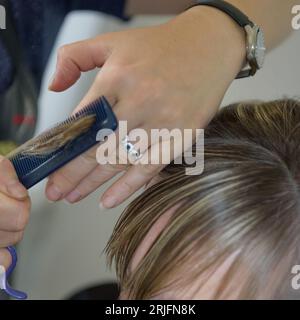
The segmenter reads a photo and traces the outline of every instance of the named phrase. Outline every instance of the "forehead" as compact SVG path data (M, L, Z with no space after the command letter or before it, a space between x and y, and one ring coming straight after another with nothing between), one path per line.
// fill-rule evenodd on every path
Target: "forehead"
M134 272L138 265L146 254L152 245L167 225L170 219L175 212L179 205L178 205L169 209L160 216L150 229L142 241L137 248L130 263L130 272Z
M208 272L202 275L186 288L182 288L180 291L171 289L156 296L152 299L213 299L218 289L222 283L222 280L232 264L239 251L238 251L227 258L212 272ZM153 225L137 248L130 263L130 273L134 273L139 264L145 256L153 244L168 224L173 215L180 205L176 205L163 213ZM226 296L227 299L237 299L239 291L238 289ZM237 279L232 279L236 282L236 288L239 287ZM120 298L125 298L127 294L123 293ZM205 284L201 285L202 284L205 277Z

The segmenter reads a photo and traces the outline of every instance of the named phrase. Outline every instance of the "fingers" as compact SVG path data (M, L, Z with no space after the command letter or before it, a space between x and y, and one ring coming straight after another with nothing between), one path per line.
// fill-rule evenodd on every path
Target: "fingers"
M137 137L140 137L141 131L137 132L133 129L129 134L129 141L132 141L135 149L140 151L142 156L137 163L131 162L126 150L121 145L119 150L119 146L114 145L113 152L107 156L108 164L98 165L97 162L87 170L83 163L80 165L76 159L65 171L58 172L58 176L54 176L51 182L55 180L55 184L65 191L61 192L59 200L63 198L70 203L74 203L81 200L118 174L123 171L128 170L125 174L106 191L102 198L102 207L111 208L120 204L158 175L159 172L177 156L182 154L182 150L180 147L183 141L178 137L172 140L170 137L160 140L158 136L153 135L157 141L149 149L149 144L150 130L144 130L145 137L137 142ZM102 145L103 151L106 144L113 144L117 139L110 136L105 144ZM100 147L97 152L97 159L99 162L99 151ZM120 158L127 161L120 164ZM129 163L135 164L130 168Z
M84 179L79 183L76 187L65 199L70 203L74 203L79 201L83 199L102 185L111 179L116 175L124 170L124 166L120 165L112 165L108 164L106 165L99 165Z
M0 231L0 248L3 248L9 246L14 245L21 241L23 237L24 232L12 232Z
M106 208L111 208L117 206L126 200L142 187L146 185L158 175L160 171L174 159L182 153L180 146L182 143L181 139L170 140L172 139L166 139L153 144L143 155L137 164L130 167L128 171L111 186L103 195L101 201L101 205Z
M26 188L19 182L13 166L7 158L0 157L0 248L15 244L22 239L24 230L28 222L31 203ZM7 250L0 249L0 264L7 268L10 264L10 256Z
M119 205L127 199L137 191L145 185L153 178L163 169L165 165L153 165L150 164L146 165L134 165L118 180L105 192L101 200L102 206L106 208L112 208Z
M11 262L11 256L7 249L0 249L0 266L2 266L7 270L11 264L12 260Z
M58 201L64 199L72 203L82 199L86 196L122 170L123 169L106 167L103 170L97 169L96 172L91 173L98 165L96 157L96 152L99 146L98 145L77 158L56 172L50 177L46 187L46 196L51 201ZM117 130L115 137L114 150L118 147L118 143L119 139ZM120 107L118 105L114 109L117 115ZM127 117L133 122L133 115ZM75 188L80 184L79 189ZM85 181L81 184L82 179ZM95 186L93 190L91 186Z
M59 170L50 177L46 189L46 195L49 200L56 201L64 199L69 202L72 203L79 201L95 190L108 180L115 176L118 173L125 169L123 165L117 166L107 165L99 166L96 157L96 153L99 146L96 147L88 151L88 152L77 158L63 168ZM105 145L109 145L108 149L115 151L117 138L118 137L110 135ZM114 155L110 155L111 158Z
M106 36L99 36L95 38L77 42L61 47L58 53L56 70L52 81L49 86L50 90L59 92L65 90L74 84L79 79L81 72L89 71L97 67L101 67L110 55L111 49Z
M0 191L10 197L21 200L27 198L28 196L28 192L26 189L19 181L13 166L9 160L4 157L0 156Z
M124 147L116 144L116 142L123 138L123 136L119 137L111 135L108 139L97 151L97 162L101 164L100 158L103 158L102 151L100 155L99 150L112 150L111 154L109 151L108 151L107 160L108 164L97 165L86 177L84 177L76 187L74 184L75 189L66 196L65 200L71 203L74 203L81 200L98 188L113 177L126 169L129 165L128 161L128 156L127 152ZM149 146L148 136L146 131L144 131L145 135L144 139L136 142L135 130L132 130L129 134L129 141L135 141L135 146L142 154L147 150ZM119 133L117 131L117 136ZM134 159L129 159L131 161Z
M85 153L75 159L62 168L55 172L49 179L46 188L46 197L51 201L57 201L61 200L66 196L78 185L80 181L90 173L97 165L96 157L96 153L97 147L94 147Z
M93 83L84 97L80 102L76 108L74 109L73 113L75 113L82 109L84 107L98 99L101 96L105 96L108 101L113 108L117 102L117 97L115 93L116 91L117 93L117 87L112 76L106 72L104 72L101 70L98 74Z
M24 230L28 222L31 203L28 197L26 200L20 201L12 199L0 193L0 231L19 232Z

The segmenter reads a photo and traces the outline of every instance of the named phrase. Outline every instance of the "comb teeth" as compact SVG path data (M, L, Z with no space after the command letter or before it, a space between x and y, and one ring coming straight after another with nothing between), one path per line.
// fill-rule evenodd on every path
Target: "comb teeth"
M103 97L100 98L94 101L78 112L74 115L72 116L68 119L65 121L69 121L69 119L78 119L78 117L79 117L91 114L96 114L96 118L101 121L107 117L107 113L106 113L104 108L99 108L99 104L103 105L108 103L106 99Z
M14 165L16 171L18 175L23 173L26 172L30 172L36 168L41 165L47 160L51 159L54 155L53 152L51 155L47 155L47 157L26 157L22 155L17 155L13 158L11 159Z
M107 102L102 99L106 99L102 97L94 101L79 111L62 122L58 123L48 130L49 132L47 136L47 131L45 136L41 137L47 139L50 135L51 137L51 131L56 128L63 127L77 120L82 117L89 115L95 114L96 116L96 121L101 121L107 117L107 113L105 112L104 108L99 108L99 104L102 105Z
M116 118L110 106L105 97L101 97L87 106L83 109L66 120L40 135L40 139L47 140L47 138L55 136L53 132L54 129L65 125L76 120L79 118L92 115L96 118L93 124L84 132L76 137L65 145L58 147L55 151L51 151L46 154L37 155L33 154L26 154L26 148L29 149L34 143L36 138L38 142L39 137L35 138L17 149L15 152L8 156L8 157L12 162L21 183L28 189L46 177L98 143L96 139L98 131L102 129L107 129L116 130L118 123Z

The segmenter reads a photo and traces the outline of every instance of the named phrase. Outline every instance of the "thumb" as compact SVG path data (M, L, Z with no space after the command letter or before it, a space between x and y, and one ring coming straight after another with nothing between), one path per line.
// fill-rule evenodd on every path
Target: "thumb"
M80 78L81 72L89 71L97 67L102 67L108 58L111 52L111 49L105 36L99 36L98 37L62 46L58 51L56 70L49 86L49 90L59 92L65 90L71 86Z

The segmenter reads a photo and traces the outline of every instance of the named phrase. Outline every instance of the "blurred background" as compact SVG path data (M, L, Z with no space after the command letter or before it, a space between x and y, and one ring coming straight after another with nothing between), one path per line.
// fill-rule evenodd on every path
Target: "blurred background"
M19 254L19 262L15 273L14 284L16 288L27 291L30 299L64 299L77 292L87 287L115 280L114 272L106 267L106 260L103 251L116 221L124 208L126 204L115 209L100 211L99 206L99 198L106 186L98 190L92 195L77 205L70 205L66 203L48 203L44 196L44 182L31 189L33 207L29 225L26 231L24 239L18 248ZM75 12L68 15L60 30L45 72L39 101L40 107L37 132L40 132L55 123L67 117L86 92L92 82L96 72L90 72L83 75L78 83L66 92L58 94L50 93L47 88L55 66L57 48L64 44L94 36L105 32L148 25L152 25L164 22L171 17L144 16L136 17L127 23L104 14L85 11ZM252 79L247 79L234 82L223 101L223 105L239 100L252 99L272 99L286 97L300 97L300 64L299 60L300 48L300 31L294 33L289 39L267 56L265 67Z

